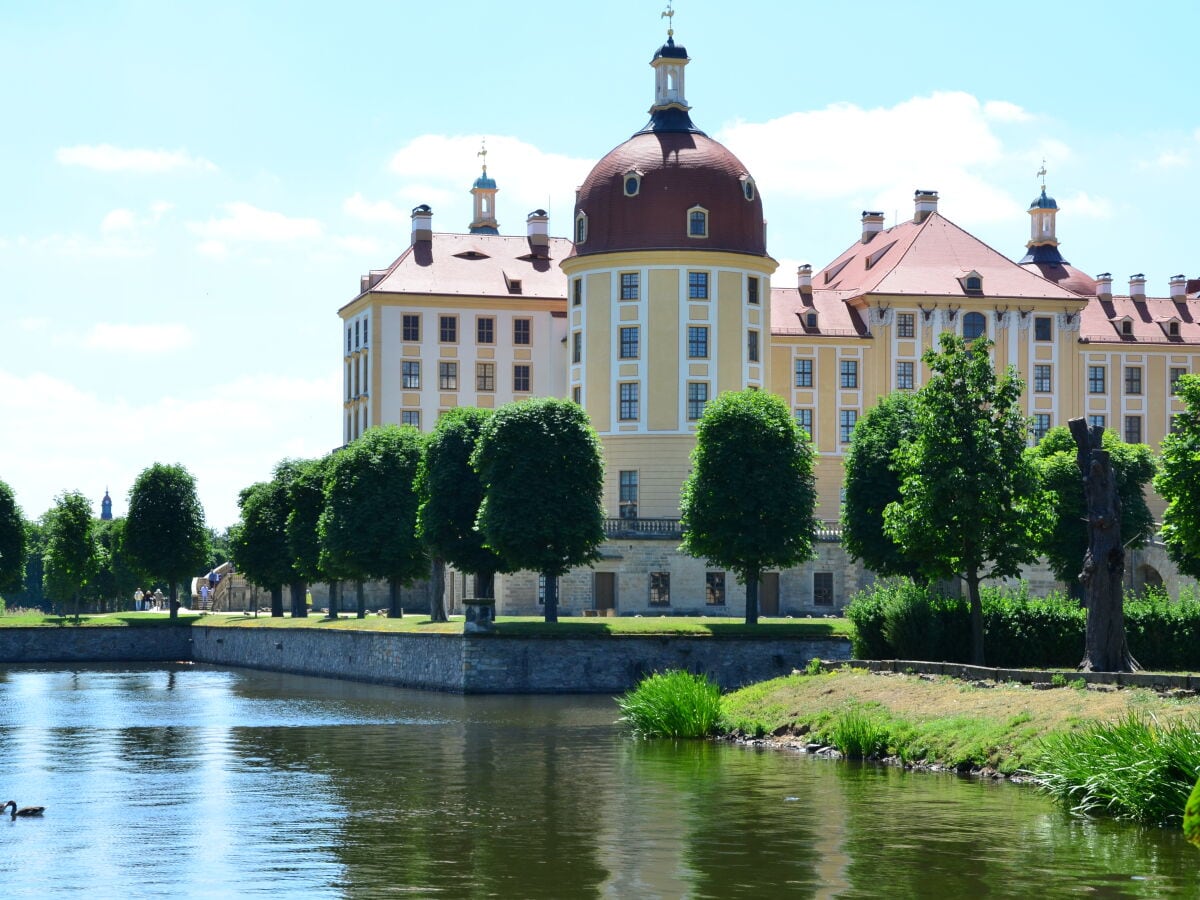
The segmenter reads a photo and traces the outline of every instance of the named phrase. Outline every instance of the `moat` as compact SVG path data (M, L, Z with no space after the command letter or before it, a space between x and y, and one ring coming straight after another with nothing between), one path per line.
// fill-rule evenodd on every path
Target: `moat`
M352 897L409 896L578 897L923 897L1196 896L1198 858L1177 832L1071 817L1027 787L857 765L714 743L634 743L620 731L612 699L592 696L460 696L202 665L6 666L0 674L0 799L47 806L45 818L2 822L9 897Z

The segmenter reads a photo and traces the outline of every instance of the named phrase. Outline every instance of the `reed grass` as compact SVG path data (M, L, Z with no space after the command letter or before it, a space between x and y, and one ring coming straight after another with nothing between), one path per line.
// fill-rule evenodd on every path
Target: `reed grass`
M843 710L824 734L825 738L846 758L866 758L886 755L891 739L891 730L887 721L880 714L871 712L857 705L852 705Z
M716 734L721 716L721 698L719 688L705 676L677 670L655 673L645 678L633 689L617 699L622 719L638 738L701 738Z

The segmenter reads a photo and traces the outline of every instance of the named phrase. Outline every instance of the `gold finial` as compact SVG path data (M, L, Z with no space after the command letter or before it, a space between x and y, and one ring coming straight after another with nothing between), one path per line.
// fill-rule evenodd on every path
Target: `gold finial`
M673 37L673 18L674 14L673 5L673 0L668 0L667 5L667 9L661 13L660 18L668 18L668 36L669 38Z
M1045 179L1047 172L1045 165L1046 161L1043 157L1041 169L1036 173L1042 180L1042 190L1044 194L1046 188Z
M481 139L481 149L477 152L477 156L483 158L482 170L484 175L486 175L486 158L487 154L486 143L486 137Z

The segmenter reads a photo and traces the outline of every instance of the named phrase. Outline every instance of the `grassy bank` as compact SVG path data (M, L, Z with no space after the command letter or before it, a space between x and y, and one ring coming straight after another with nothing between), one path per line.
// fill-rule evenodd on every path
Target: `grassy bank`
M720 637L797 638L849 637L852 625L844 619L765 619L756 626L746 626L741 620L700 617L629 617L597 618L567 617L554 624L545 623L540 617L502 617L497 620L496 633L509 636L593 637L608 636L661 636L684 635ZM202 615L180 615L177 622L184 625L199 624L216 627L299 628L453 634L462 634L464 620L458 615L446 623L433 623L426 614L417 614L395 619L374 615L359 620L352 614L330 620L317 613L304 618L220 614ZM173 623L165 613L123 613L81 616L80 626L168 627ZM74 618L33 613L0 616L0 627L75 627Z
M868 745L868 752L899 756L902 760L958 767L990 767L1008 775L1031 766L1043 757L1045 739L1099 722L1116 722L1131 716L1152 717L1160 723L1193 721L1200 712L1199 701L1166 699L1141 689L1102 691L1066 686L1045 691L1010 683L981 688L949 678L932 679L907 675L884 675L848 669L821 674L791 676L747 687L724 697L725 728L749 735L806 734L806 739L837 746L849 740Z

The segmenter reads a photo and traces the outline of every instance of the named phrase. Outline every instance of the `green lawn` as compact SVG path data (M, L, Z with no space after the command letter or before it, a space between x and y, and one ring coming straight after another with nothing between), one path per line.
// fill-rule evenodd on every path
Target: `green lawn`
M180 615L174 624L167 614L147 612L123 612L103 614L82 615L77 624L73 616L50 615L34 612L17 614L0 614L0 628L49 627L170 627L176 624L189 625L202 617L197 614Z

